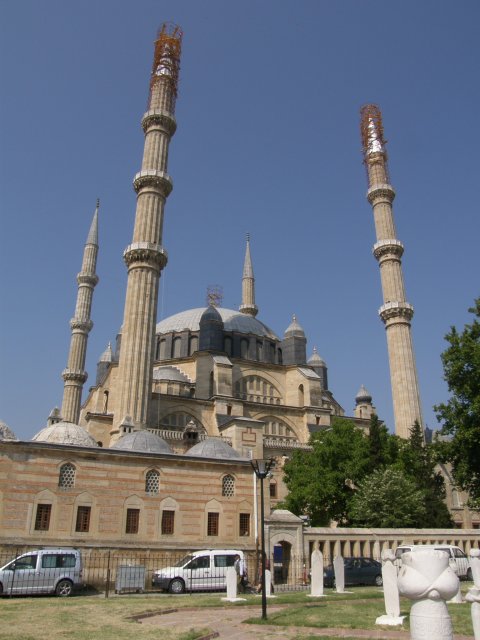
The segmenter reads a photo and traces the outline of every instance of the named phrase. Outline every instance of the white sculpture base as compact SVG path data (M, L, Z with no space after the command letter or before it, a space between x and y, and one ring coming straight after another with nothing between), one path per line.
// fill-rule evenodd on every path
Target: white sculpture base
M403 622L406 616L395 617L388 615L382 615L376 619L375 624L380 625L395 626L399 626L403 625Z
M236 597L232 598L226 597L222 597L221 599L222 601L231 602L235 602L246 601L246 598L240 598Z

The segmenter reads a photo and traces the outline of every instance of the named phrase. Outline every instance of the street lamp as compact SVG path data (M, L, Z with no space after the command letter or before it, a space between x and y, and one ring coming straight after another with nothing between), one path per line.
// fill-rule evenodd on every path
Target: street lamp
M256 476L260 481L261 497L260 495L261 513L261 580L262 602L262 619L267 619L267 613L265 575L266 565L264 523L264 491L263 482L272 468L274 463L273 459L266 460L262 459L255 460L249 460Z

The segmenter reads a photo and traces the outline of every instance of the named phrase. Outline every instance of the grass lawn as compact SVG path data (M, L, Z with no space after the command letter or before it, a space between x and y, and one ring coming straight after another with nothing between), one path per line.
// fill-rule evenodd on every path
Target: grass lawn
M132 617L150 612L195 607L242 607L241 603L232 604L221 602L222 593L206 595L130 595L114 596L106 599L102 596L78 596L70 598L40 597L1 598L0 603L1 617L0 640L90 640L94 639L109 640L158 640L159 632L155 626L138 624ZM385 613L382 590L374 587L357 587L347 594L337 594L330 589L325 589L326 597L321 599L311 599L305 593L280 594L274 599L268 601L271 605L289 605L282 611L268 613L267 624L299 627L296 640L313 640L307 629L303 635L300 628L305 627L355 629L379 629L375 625L375 618ZM448 605L455 633L473 637L470 605ZM194 640L208 633L211 629L195 628L192 615L192 630L181 633L173 628L169 630L162 629L162 640ZM260 606L260 599L255 596L247 596L246 604ZM408 615L411 603L401 600L402 615ZM263 621L258 617L248 619L252 623L259 624ZM403 628L408 630L408 616Z

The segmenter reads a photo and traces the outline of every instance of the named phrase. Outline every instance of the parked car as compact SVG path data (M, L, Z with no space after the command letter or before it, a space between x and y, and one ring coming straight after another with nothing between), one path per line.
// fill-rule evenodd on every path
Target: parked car
M55 549L41 549L22 554L4 566L0 568L0 594L16 594L29 595L51 593L63 597L70 596L74 590L83 586L82 579L82 565L81 554L77 549L69 548L59 548Z
M451 565L460 579L472 580L472 570L469 561L468 556L457 546L445 544L438 544L434 545L426 544L424 545L402 545L397 548L395 554L396 558L395 563L399 569L402 562L402 555L407 552L415 552L423 550L431 550L444 551L448 556Z
M192 590L226 590L226 572L228 567L233 567L237 555L244 561L244 553L239 550L210 550L197 551L187 555L174 565L155 571L152 578L152 584L171 593L181 593Z
M383 586L382 569L382 564L374 559L366 557L359 557L357 558L344 558L345 581L345 585L372 585ZM324 586L329 587L335 587L335 574L333 565L328 565L324 571Z

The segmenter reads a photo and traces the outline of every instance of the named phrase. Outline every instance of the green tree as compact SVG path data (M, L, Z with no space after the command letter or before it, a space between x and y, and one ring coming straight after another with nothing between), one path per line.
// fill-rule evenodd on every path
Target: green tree
M376 414L371 414L368 437L370 466L372 470L392 464L398 458L398 447L397 438L389 433L387 427L381 422Z
M438 461L435 447L425 443L423 430L416 420L410 432L409 440L401 442L397 467L413 480L417 488L422 494L425 508L424 519L415 526L421 527L440 528L452 526L453 522L445 502L446 491L443 476L436 468Z
M354 494L356 485L365 475L370 467L368 451L368 442L361 431L350 421L335 417L332 421L332 427L312 435L310 443L312 447L311 451L296 450L291 459L284 467L284 480L289 492L283 506L298 515L305 514L310 517L312 525L317 526L328 525L332 519L341 524L348 524L349 503Z
M480 297L468 311L476 316L471 324L466 324L461 334L453 326L445 337L450 346L441 354L445 377L451 397L449 401L435 406L437 417L442 423L442 433L452 438L443 446L445 460L451 463L454 478L459 487L469 493L470 498L469 505L480 511L480 320Z
M425 520L426 511L423 491L418 489L414 480L399 469L391 466L384 468L379 468L365 478L361 483L351 502L349 516L352 525L358 526L386 528L395 527L416 527L421 526Z

